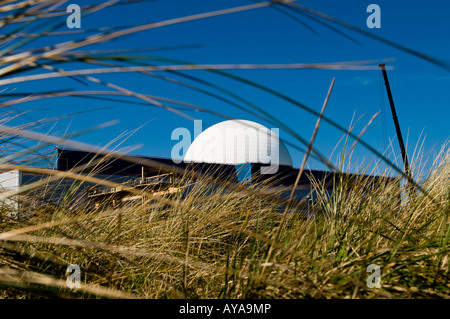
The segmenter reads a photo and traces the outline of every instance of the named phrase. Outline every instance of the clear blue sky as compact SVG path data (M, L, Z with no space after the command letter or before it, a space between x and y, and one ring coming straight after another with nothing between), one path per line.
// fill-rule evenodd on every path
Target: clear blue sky
M91 49L135 48L201 44L201 47L137 53L143 55L177 59L199 64L218 63L310 63L395 58L387 64L394 67L388 74L401 127L408 146L408 155L412 158L415 146L426 136L423 155L432 157L449 137L450 101L450 72L402 51L338 26L335 27L356 39L356 43L311 20L303 19L317 34L311 31L295 20L271 8L263 8L250 11L185 23L146 31L105 44L86 48ZM321 107L332 78L336 76L336 82L325 114L347 128L353 119L361 118L354 130L357 135L377 111L384 111L387 138L393 139L394 152L400 154L384 85L378 71L284 70L234 70L229 72L274 89L318 111ZM297 3L342 20L365 30L441 60L450 61L449 21L450 3L445 1L398 1L376 0L320 1L304 0ZM23 104L19 109L43 109L29 114L33 119L44 118L103 107L110 108L76 116L70 120L61 120L54 126L49 125L42 129L58 134L66 131L75 131L117 118L121 122L113 127L80 137L80 141L103 146L125 131L133 131L137 126L146 125L124 142L122 146L142 144L141 148L132 152L140 155L168 157L175 142L169 138L173 129L183 126L193 131L193 123L177 115L154 107L75 98L62 98ZM246 0L163 0L128 5L107 9L82 19L82 29L87 29L155 22L215 10L254 3ZM252 120L271 126L246 113L213 98L161 80L133 73L98 75L103 80L117 84L136 92L179 100L223 113L231 117ZM309 141L317 118L274 96L238 82L198 70L182 72L209 81L245 98L279 119ZM18 92L71 88L83 90L107 89L96 84L82 85L70 79L59 79L25 83L12 87ZM315 147L328 158L343 134L325 122L320 128ZM380 151L384 150L383 117L381 113L362 138ZM366 27L367 5L375 3L381 7L381 29L370 29ZM205 128L223 119L199 112L185 112L193 117L202 120ZM32 42L29 46L78 39L80 35L65 35ZM355 163L365 159L366 164L374 156L361 146L357 146L354 158ZM288 146L296 167L300 165L303 154ZM299 145L292 137L281 130L281 138ZM325 168L320 162L312 161L309 166L314 169ZM342 145L341 141L333 158L334 163ZM174 77L188 83L204 87L179 77ZM87 1L71 1L83 5Z

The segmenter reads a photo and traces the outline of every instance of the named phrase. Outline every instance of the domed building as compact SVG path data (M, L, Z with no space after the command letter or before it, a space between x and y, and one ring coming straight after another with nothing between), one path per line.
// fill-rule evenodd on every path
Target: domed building
M227 120L214 125L208 128L197 137L195 139L187 151L183 162L189 162L210 163L236 165L247 163L276 164L288 166L292 166L292 159L286 147L274 130L278 131L278 129L270 129L258 123L246 120Z
M216 124L208 128L197 136L186 152L184 159L184 163L209 163L231 165L235 165L238 175L238 180L249 180L251 173L251 164L266 164L261 166L261 174L272 174L277 173L280 166L287 166L292 167L292 159L285 145L280 139L278 135L278 129L270 129L256 122L245 120L228 120Z
M344 186L351 190L353 181L360 181L362 177L368 181L364 183L368 191L373 188L380 187L389 182L395 182L394 178L305 169L299 177L299 168L294 168L291 156L285 145L278 135L278 129L270 129L258 123L245 120L227 120L214 125L201 132L188 147L182 162L171 158L166 158L143 156L128 156L89 152L78 150L56 148L56 163L50 170L67 171L75 171L120 184L120 187L100 187L93 182L83 182L84 188L78 188L78 194L73 193L71 180L57 181L45 185L51 192L34 189L33 193L42 193L42 205L51 202L57 203L69 193L73 195L73 206L86 205L85 200L89 203L102 203L107 198L113 198L113 204L141 198L140 196L131 196L129 189L144 189L156 196L163 196L177 192L188 194L190 189L201 177L206 176L218 181L229 183L243 182L263 186L264 191L278 194L285 199L289 198L295 184L294 200L299 202L304 199L315 200L316 196L312 181L322 185L330 195L344 178L350 181ZM40 173L31 173L26 170L0 170L0 191L18 191L21 187L48 178L44 170ZM22 210L19 204L24 202L29 194L22 194L6 203L16 213ZM91 165L95 162L95 170ZM34 198L35 203L39 204Z

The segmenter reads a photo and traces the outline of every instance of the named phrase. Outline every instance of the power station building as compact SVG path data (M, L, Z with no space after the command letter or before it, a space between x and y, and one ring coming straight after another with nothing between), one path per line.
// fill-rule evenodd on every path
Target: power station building
M125 158L69 149L56 148L56 163L52 170L76 172L120 184L121 187L107 187L91 181L79 182L67 178L59 179L43 171L38 173L16 170L0 172L0 195L3 199L3 204L8 206L13 210L20 210L20 202L30 197L30 194L40 195L39 205L48 204L71 203L76 206L91 201L101 202L105 197L114 198L121 201L135 198L130 193L129 189L151 189L154 193L162 195L178 191L174 185L187 176L194 182L203 176L230 183L268 184L273 190L286 195L290 193L299 172L292 164L292 159L285 145L278 137L278 132L255 122L243 120L231 120L221 122L208 128L196 137L187 150L182 161L175 161L169 158L128 156ZM312 179L319 182L331 193L342 174L316 170L305 170L301 176L295 192L295 199L314 198L311 183ZM375 184L392 180L392 178L367 176ZM358 177L359 175L345 174L349 177ZM41 184L38 188L29 185ZM22 192L27 186L31 189Z

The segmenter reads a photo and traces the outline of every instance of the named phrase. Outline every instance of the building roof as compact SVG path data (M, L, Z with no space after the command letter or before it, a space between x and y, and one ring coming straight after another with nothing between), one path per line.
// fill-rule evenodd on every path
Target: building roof
M278 165L292 166L292 159L286 147L278 135L278 129L270 129L258 123L246 120L227 120L214 125L208 128L197 136L187 151L184 158L184 162L209 163L235 165L246 163L279 164Z
M180 169L187 172L193 171L199 175L204 175L224 181L237 182L237 166L225 164L203 163L174 163L171 159L165 158L136 156L136 162L131 162L123 159L111 157L102 161L100 165L86 169L83 171L98 174L125 176L141 176L143 165L139 163L139 159L150 159L156 162L173 167L175 171ZM340 182L340 178L349 179L357 183L358 179L364 178L366 181L365 186L383 185L383 184L395 181L395 178L388 177L333 172L317 170L305 170L299 180L298 187L309 187L311 184L311 180L322 182L327 189L332 189ZM300 169L287 165L280 165L274 174L267 174L261 173L266 164L254 163L251 166L251 182L267 184L275 186L293 187ZM105 157L102 155L82 151L58 149L58 170L64 171L73 169L89 163L95 159ZM154 167L145 167L146 176L152 176L167 172L167 170L160 167L156 166Z
M207 175L214 178L236 182L238 177L234 165L225 165L206 163L197 163L193 164L185 163L174 163L172 159L155 157L133 156L136 160L134 163L117 157L112 157L102 160L100 164L89 166L93 161L106 157L95 153L73 150L58 149L57 169L64 171L70 170L85 165L89 165L83 172L92 172L96 174L128 176L141 176L143 165L145 168L145 175L150 176L157 175L165 172L182 170L185 171L192 171L201 175ZM143 163L148 159L158 164L155 166L149 167ZM139 164L139 159L144 160ZM169 170L165 169L169 166Z

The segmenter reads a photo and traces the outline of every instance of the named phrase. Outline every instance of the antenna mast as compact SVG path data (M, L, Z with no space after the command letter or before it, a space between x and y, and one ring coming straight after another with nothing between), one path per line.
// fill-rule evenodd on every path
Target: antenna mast
M401 152L402 157L404 164L405 171L407 175L410 182L411 184L412 180L410 173L410 169L408 161L408 159L403 140L396 112L392 95L385 67L385 64L379 64L379 68L380 67L382 71L389 100L390 106L397 135Z

